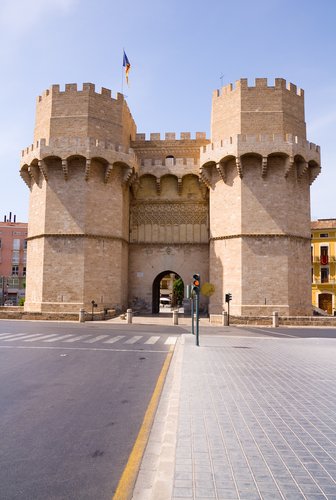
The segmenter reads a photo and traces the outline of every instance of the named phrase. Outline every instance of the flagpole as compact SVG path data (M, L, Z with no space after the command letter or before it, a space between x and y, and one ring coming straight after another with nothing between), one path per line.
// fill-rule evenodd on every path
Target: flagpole
M124 78L124 67L122 63L122 69L121 67L122 72L121 87L121 93L123 94ZM124 56L125 51L123 47L123 58Z

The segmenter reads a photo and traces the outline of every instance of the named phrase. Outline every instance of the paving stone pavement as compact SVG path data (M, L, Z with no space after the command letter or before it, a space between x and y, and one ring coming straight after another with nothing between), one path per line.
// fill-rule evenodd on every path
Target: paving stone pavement
M133 499L169 500L190 499L252 500L257 499L310 499L336 499L336 341L331 339L259 338L208 335L200 338L200 347L195 346L195 337L190 334L182 336L175 354L176 358L169 375L169 390L163 398L165 408L158 411L158 418L163 423L165 417L176 434L162 434L156 443L157 455L152 457L151 474L144 489L135 489ZM170 466L164 469L165 454L160 451L170 444ZM178 405L173 405L175 413L171 413L167 401L172 390L175 403L178 394ZM146 454L140 476L146 473Z

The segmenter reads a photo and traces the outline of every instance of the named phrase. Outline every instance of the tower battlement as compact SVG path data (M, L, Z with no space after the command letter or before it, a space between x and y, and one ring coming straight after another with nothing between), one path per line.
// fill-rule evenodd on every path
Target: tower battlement
M305 139L291 134L239 134L232 137L224 138L218 141L210 143L202 147L202 153L210 153L214 151L218 152L222 150L231 150L235 149L238 153L244 154L244 152L253 152L257 153L260 150L268 151L268 154L279 152L286 152L295 151L298 155L301 151L302 157L307 154L315 156L319 159L320 151L320 146Z
M50 151L54 151L60 154L64 151L73 151L74 147L79 155L79 151L88 152L93 149L97 149L116 152L134 156L132 148L114 144L110 141L89 137L85 138L79 137L58 137L56 138L50 138L49 141L43 138L27 147L21 151L21 159L25 161L27 156L31 156L32 152L38 154L41 150L49 152Z
M106 98L110 98L113 100L119 100L124 101L124 95L118 92L116 94L116 99L113 98L112 91L109 89L102 87L100 92L96 92L95 88L95 84L91 83L83 83L81 90L76 83L70 83L65 85L64 90L61 90L60 84L53 84L50 88L45 90L42 94L37 97L37 102L39 103L45 99L49 97L50 98L56 95L60 95L71 94L72 98L74 93L81 95L89 94Z
M219 97L228 94L237 90L237 89L246 90L260 89L281 90L287 91L291 94L299 97L304 98L304 90L296 86L296 85L281 78L275 78L274 85L269 85L267 78L255 78L255 85L248 85L248 79L244 78L243 79L237 80L234 85L231 83L224 86L219 89L216 89L213 93L213 97Z
M188 140L201 140L206 139L206 132L196 132L193 139L190 132L181 132L178 140L175 132L166 132L163 139L161 139L161 134L156 132L154 133L150 133L148 140L145 133L137 133L134 141L147 141L145 140L154 141L172 141L179 140L183 141Z

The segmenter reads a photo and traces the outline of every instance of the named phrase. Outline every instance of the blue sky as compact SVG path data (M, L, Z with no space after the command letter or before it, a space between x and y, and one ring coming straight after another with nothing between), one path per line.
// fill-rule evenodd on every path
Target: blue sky
M336 61L336 2L332 0L253 0L164 0L0 0L0 60L1 64L0 119L0 218L11 211L21 221L27 221L29 190L18 175L20 150L32 143L36 97L53 84L93 82L98 90L103 86L111 89L114 94L121 91L122 51L124 46L131 64L130 87L123 89L139 132L159 132L204 131L209 135L211 97L213 90L220 87L222 74L224 85L246 77L252 85L256 77L268 77L271 83L275 77L282 77L305 90L307 138L322 147L322 172L313 185L311 192L312 218L336 217L335 195L336 177Z

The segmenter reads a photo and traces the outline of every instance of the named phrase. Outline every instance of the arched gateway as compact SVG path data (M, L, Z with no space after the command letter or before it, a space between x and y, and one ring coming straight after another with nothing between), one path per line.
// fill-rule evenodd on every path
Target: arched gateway
M177 280L181 277L176 273L167 269L167 271L164 271L157 275L153 282L152 293L152 313L157 315L160 311L160 303L162 304L166 299L167 303L172 304L174 299L173 295L174 285L175 280Z

